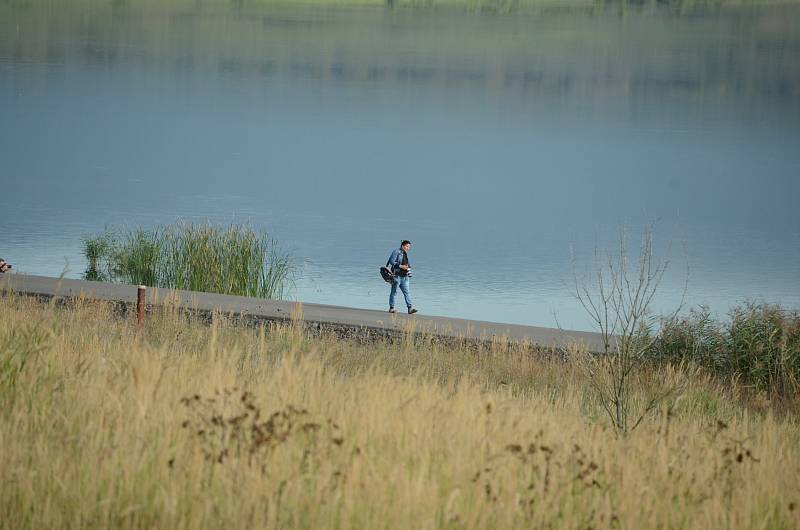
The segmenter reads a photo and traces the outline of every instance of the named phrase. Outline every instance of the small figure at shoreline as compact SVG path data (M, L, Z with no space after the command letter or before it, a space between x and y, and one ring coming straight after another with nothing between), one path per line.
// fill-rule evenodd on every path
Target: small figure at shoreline
M11 270L14 267L4 260L5 259L0 258L0 273L5 273Z
M410 292L410 285L411 269L408 257L408 252L411 247L411 242L407 240L403 240L400 245L400 248L393 250L387 262L386 266L391 270L394 275L392 282L389 300L389 313L396 313L395 302L396 293L399 286L403 294L409 314L417 313L417 309L413 308Z

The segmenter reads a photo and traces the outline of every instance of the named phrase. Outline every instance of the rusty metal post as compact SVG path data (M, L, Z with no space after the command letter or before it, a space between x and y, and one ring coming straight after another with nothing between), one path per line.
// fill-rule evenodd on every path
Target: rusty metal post
M142 329L144 325L145 308L146 298L146 287L143 285L139 285L137 288L137 328Z

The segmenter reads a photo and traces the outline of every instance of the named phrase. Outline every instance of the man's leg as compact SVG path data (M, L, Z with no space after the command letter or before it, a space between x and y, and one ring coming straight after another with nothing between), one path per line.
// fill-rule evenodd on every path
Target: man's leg
M412 304L409 286L409 279L406 275L406 277L400 277L400 287L403 293L408 310L412 308Z
M395 277L392 282L389 299L389 304L390 310L395 308L395 298L397 290L398 285L400 281L400 277L396 276Z

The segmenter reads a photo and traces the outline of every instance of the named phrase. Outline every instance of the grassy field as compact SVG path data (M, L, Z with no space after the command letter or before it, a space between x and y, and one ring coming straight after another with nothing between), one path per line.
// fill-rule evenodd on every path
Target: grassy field
M0 528L639 528L798 528L800 521L800 428L794 416L775 417L759 398L743 399L740 387L718 383L695 368L656 369L634 389L640 401L671 381L685 381L684 391L666 402L628 437L615 436L576 364L541 360L503 347L475 352L443 349L424 343L358 345L330 338L307 340L297 325L260 329L239 328L220 317L210 326L191 321L174 309L151 316L144 332L103 304L81 303L64 309L5 294L0 302Z

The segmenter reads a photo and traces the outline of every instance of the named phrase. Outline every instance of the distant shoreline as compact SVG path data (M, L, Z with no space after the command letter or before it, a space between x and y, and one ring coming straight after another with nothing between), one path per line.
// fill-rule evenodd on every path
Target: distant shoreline
M388 8L402 10L425 10L448 9L507 14L533 12L540 10L586 10L657 11L662 12L728 8L741 8L754 9L785 6L800 6L800 0L758 0L754 2L746 0L674 0L664 3L653 0L644 0L640 2L632 2L625 0L141 0L131 4L114 0L103 0L99 1L81 0L65 3L55 0L16 0L0 8L61 7L72 7L89 6L94 9L103 8L124 9L129 7L138 9L150 7L191 7L199 10L210 7L228 7L233 10L258 7L293 8L316 7L361 7Z

